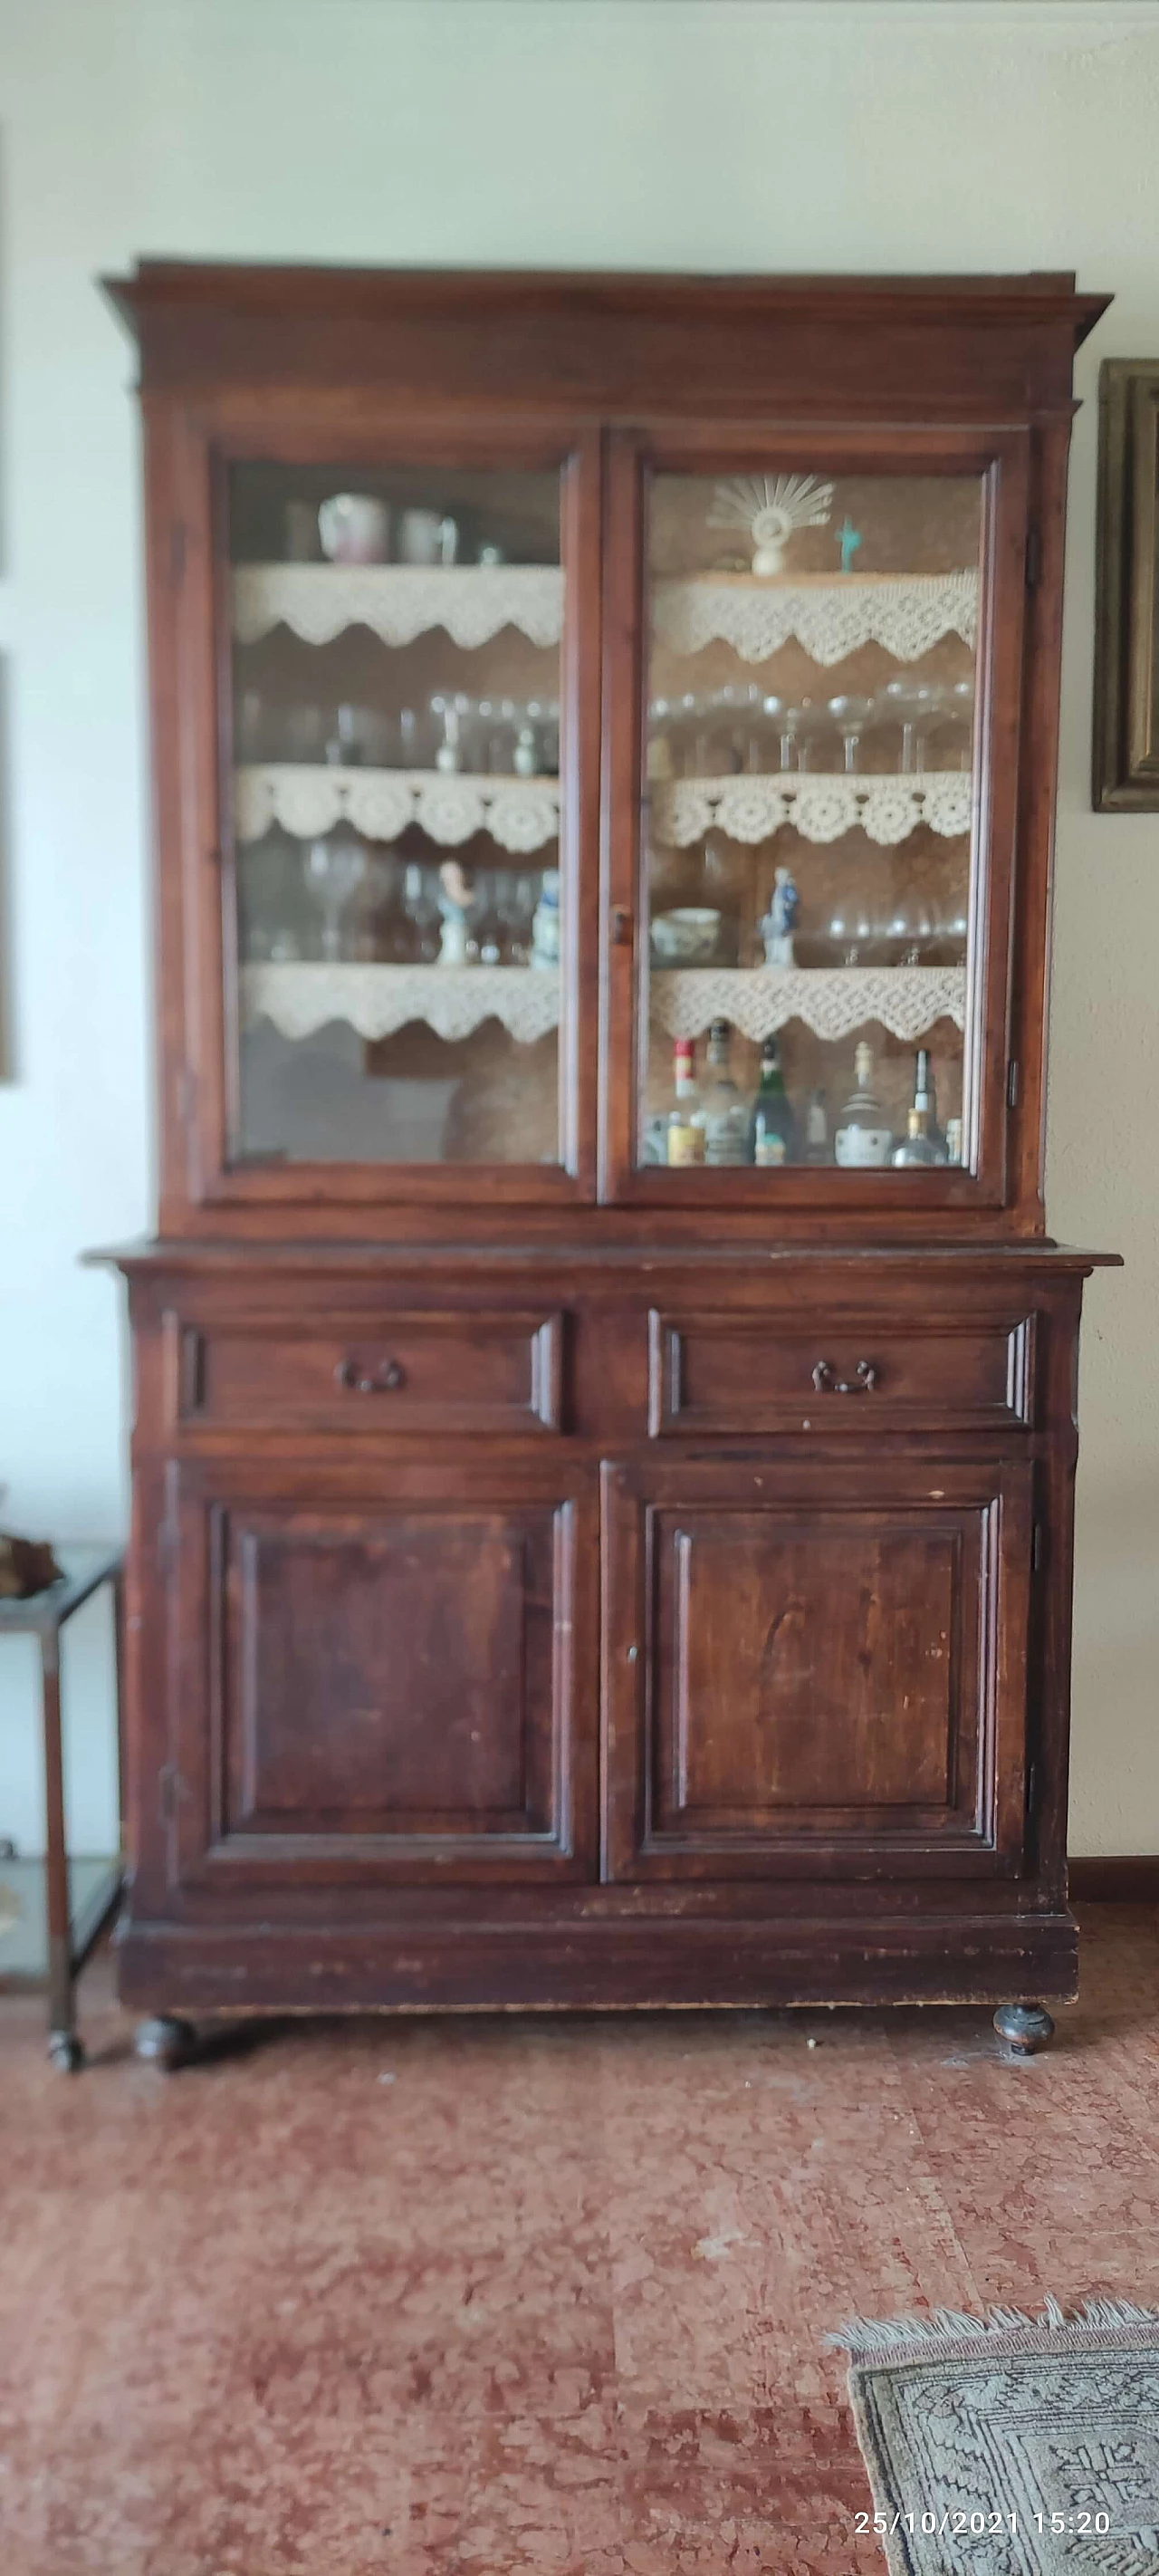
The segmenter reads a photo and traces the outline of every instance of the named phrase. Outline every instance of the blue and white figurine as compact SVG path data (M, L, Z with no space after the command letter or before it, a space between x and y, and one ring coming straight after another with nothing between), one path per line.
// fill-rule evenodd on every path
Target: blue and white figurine
M768 913L760 925L765 951L766 965L778 968L792 968L795 963L793 931L800 909L799 892L789 867L783 865L776 867L774 889Z
M557 969L560 961L560 875L557 869L546 869L543 873L540 897L533 916L531 966L536 969Z

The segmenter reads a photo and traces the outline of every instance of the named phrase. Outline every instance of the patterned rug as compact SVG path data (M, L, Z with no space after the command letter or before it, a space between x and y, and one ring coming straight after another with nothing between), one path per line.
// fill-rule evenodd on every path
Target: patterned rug
M850 2394L875 2506L859 2527L879 2533L891 2576L1159 2576L1159 2311L1096 2299L1069 2317L1052 2298L1039 2318L997 2309L983 2320L956 2313L875 2323L855 2318L828 2342L851 2352Z

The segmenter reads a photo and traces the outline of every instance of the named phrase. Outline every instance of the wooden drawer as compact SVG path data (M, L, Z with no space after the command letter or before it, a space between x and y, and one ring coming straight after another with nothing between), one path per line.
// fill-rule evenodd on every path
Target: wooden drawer
M653 1309L650 1318L649 1430L652 1438L829 1430L864 1435L876 1428L959 1429L1029 1427L1033 1397L1034 1317L952 1315L875 1319L819 1310L811 1321L773 1310L761 1315L668 1314Z
M449 1311L300 1316L296 1318L242 1317L203 1327L169 1314L171 1416L178 1426L346 1434L421 1433L463 1435L555 1431L562 1429L563 1315L561 1313Z

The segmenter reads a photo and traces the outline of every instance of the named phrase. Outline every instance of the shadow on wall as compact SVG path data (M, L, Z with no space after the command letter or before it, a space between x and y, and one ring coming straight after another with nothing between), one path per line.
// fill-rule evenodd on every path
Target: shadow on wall
M10 665L8 655L0 655L0 1081L12 1080L14 1072L12 1042L13 1019L12 998L13 925L10 896L11 880L10 857Z
M1159 1596L1152 1578L1159 1538L1159 1486L1144 1478L1112 1484L1084 1479L1080 1467L1076 1522L1076 1611L1074 1649L1074 1716L1076 1761L1081 1765L1101 1762L1101 1729L1108 1711L1149 1713L1159 1652Z

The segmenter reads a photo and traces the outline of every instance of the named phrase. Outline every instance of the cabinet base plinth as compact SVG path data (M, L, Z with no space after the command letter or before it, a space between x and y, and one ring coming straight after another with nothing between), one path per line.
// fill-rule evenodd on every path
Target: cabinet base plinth
M1000 2004L1014 1991L1067 2000L1077 1992L1077 1929L1068 1912L1016 1917L877 1918L692 1921L662 1916L577 1924L476 1924L466 1914L459 1925L404 1932L364 1925L338 1930L217 1928L132 1924L123 1927L119 1948L120 1994L126 2006L158 2015L230 2016L269 2012L591 2009Z

